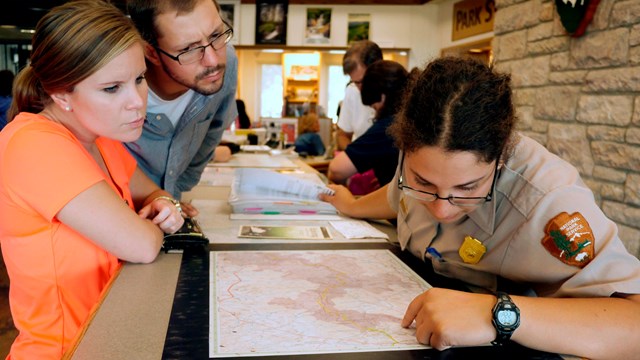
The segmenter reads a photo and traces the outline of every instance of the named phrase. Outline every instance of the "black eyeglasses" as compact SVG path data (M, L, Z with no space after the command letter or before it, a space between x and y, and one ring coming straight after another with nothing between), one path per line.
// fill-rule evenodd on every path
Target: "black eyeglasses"
M442 197L437 194L419 190L403 184L404 162L404 153L400 163L400 174L398 178L398 189L402 190L405 195L424 202L433 202L439 199L442 200L446 200L451 204L455 206L466 207L470 207L479 205L483 203L491 201L493 197L493 193L497 178L498 170L499 172L498 165L499 161L497 159L493 177L491 189L488 195L484 197L462 197L454 196Z
M192 49L182 52L176 56L172 55L167 52L156 46L155 48L162 53L171 59L178 62L182 65L186 65L194 63L200 61L204 56L206 48L210 46L215 50L219 50L223 48L231 39L233 35L233 29L229 27L229 28L222 33L217 36L206 45L196 47Z

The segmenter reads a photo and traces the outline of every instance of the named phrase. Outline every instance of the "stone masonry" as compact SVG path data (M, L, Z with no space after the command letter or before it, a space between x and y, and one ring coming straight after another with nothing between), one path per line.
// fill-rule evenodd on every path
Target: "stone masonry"
M497 70L511 72L520 131L542 143L551 151L577 167L588 186L593 190L596 200L606 215L618 224L621 238L630 252L640 258L640 0L601 0L593 19L583 36L575 38L567 34L561 23L553 0L496 0L497 11L494 25L493 54Z

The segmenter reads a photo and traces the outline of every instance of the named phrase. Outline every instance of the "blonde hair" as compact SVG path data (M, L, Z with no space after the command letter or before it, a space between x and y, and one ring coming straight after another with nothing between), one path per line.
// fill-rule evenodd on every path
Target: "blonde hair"
M316 126L319 126L319 119L317 113L309 113L301 116L298 120L298 134L302 134L310 132L316 132Z
M15 79L13 91L13 102L8 113L8 119L11 119L20 112L25 111L37 113L52 101L48 94L60 91L72 92L77 84L97 71L134 44L143 41L131 21L118 8L102 0L75 0L53 8L38 22L32 41L31 63L21 70Z

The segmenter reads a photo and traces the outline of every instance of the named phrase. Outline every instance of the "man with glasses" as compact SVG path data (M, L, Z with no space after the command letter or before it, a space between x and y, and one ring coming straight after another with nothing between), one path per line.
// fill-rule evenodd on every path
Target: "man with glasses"
M369 106L363 105L360 92L362 79L368 66L375 62L383 59L382 52L379 46L373 42L368 40L356 41L351 45L343 57L343 70L344 74L349 76L351 80L345 91L345 96L341 104L338 122L337 146L338 150L343 150L354 140L364 133L372 125L372 121L375 115L375 111Z
M237 115L235 99L237 84L237 55L229 42L233 35L233 29L221 19L219 5L213 0L127 0L127 11L146 42L145 51L147 66L146 78L149 88L147 114L142 135L138 141L126 145L138 161L139 166L160 186L180 199L182 192L188 191L198 183L204 167L211 159L224 131ZM195 215L196 209L185 203L183 208L187 215Z

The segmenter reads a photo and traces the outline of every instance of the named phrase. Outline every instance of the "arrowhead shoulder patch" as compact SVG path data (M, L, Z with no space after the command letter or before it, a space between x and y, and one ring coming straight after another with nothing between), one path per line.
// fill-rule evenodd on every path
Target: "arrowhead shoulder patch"
M582 268L588 264L594 257L594 249L595 241L592 230L583 215L578 212L569 215L567 212L562 212L549 221L546 226L544 231L545 235L542 240L541 243L550 254L566 264Z

